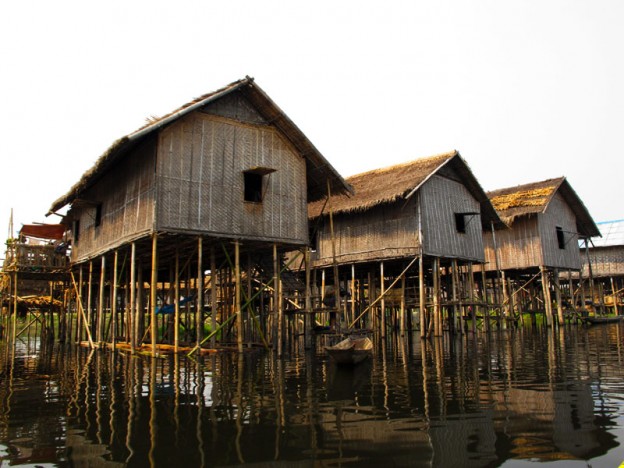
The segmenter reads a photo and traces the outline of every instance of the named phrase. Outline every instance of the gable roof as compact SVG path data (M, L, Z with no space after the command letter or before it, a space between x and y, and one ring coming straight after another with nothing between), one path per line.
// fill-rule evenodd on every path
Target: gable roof
M52 203L48 213L52 213L75 200L79 194L91 186L118 160L155 132L180 118L229 94L237 92L242 94L269 123L270 121L306 160L308 200L318 200L325 196L327 191L327 181L329 179L332 193L351 193L352 189L304 134L255 82L253 78L247 77L229 84L218 90L201 96L183 105L162 117L154 119L134 132L115 141L107 150L68 192Z
M516 218L545 212L556 193L560 193L563 198L573 211L576 218L577 230L580 236L587 237L600 236L600 232L584 204L568 182L565 177L559 177L542 181L500 189L488 192L488 196L504 222L511 226Z
M489 226L492 221L498 226L503 225L488 198L466 163L457 151L452 151L388 167L377 169L349 177L346 181L355 189L355 195L349 197L344 195L332 196L331 203L333 214L344 213L362 212L379 205L392 203L402 199L407 200L431 177L445 167L450 167L461 176L461 181L481 205L482 222L484 226ZM314 218L327 213L323 213L324 201L310 203L308 209L309 217Z

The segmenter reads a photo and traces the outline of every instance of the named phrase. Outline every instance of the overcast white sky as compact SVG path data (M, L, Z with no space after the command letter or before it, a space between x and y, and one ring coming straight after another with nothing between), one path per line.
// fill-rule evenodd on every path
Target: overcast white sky
M109 1L105 2L24 0L1 3L0 10L0 155L1 159L0 228L7 225L13 207L15 228L34 221L57 222L59 217L43 217L53 201L69 189L113 141L143 125L147 117L166 113L193 98L249 74L290 117L343 176L456 149L461 153L486 191L565 175L597 222L624 218L624 166L620 142L624 120L624 0L558 0L312 1Z

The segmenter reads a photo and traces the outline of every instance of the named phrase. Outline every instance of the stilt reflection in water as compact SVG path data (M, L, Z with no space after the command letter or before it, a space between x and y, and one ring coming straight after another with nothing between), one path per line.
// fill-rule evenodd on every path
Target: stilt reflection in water
M206 466L313 463L332 465L452 466L458 460L477 466L503 465L507 460L522 459L525 463L564 460L584 466L617 466L623 458L624 422L621 355L622 323L557 332L546 328L459 334L452 340L421 340L418 335L375 340L374 358L352 368L339 368L323 354L301 352L285 360L273 353L253 350L196 357L172 356L158 357L80 348L18 347L16 358L2 361L0 393L0 459L13 465L32 464L131 466Z

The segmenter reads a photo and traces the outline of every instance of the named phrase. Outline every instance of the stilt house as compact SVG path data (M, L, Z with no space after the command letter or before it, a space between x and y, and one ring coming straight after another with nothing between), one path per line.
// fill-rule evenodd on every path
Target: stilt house
M241 336L256 334L257 328L244 330L240 311L244 276L247 295L251 295L267 279L253 278L259 273L269 277L277 275L279 254L309 245L307 203L323 199L329 190L339 195L350 192L350 187L301 131L252 79L247 77L196 99L162 117L153 119L142 128L116 141L67 193L52 203L49 212L54 213L69 204L70 208L65 217L71 243L71 258L75 273L79 268L81 294L89 323L97 322L97 341L133 334L133 344L140 345L142 332L129 326L135 316L139 329L144 323L143 284L151 270L149 310L153 313L157 306L168 304L178 317L178 306L190 313L189 304L182 306L174 297L193 297L199 315L186 325L186 331L196 326L198 343L204 326L202 301L206 288L210 289L213 327L238 314L237 339L242 350ZM178 326L167 336L156 331L156 316L150 319L153 350L157 341L173 342L171 333L176 333L176 347ZM115 326L95 317L110 313L115 322L120 308L126 310ZM210 270L210 278L202 278L205 270ZM210 260L201 253L210 250ZM277 295L272 307L277 308Z
M619 313L624 305L624 220L596 223L603 237L593 237L587 242L581 242L581 253L582 263L581 278L596 280L599 293L607 307L613 307Z
M457 151L446 153L356 175L346 180L355 190L354 196L340 195L309 204L309 213L315 234L313 238L313 267L325 274L325 268L334 277L333 290L339 290L338 276L345 278L341 284L349 283L351 294L351 321L365 313L360 311L366 302L371 306L378 303L381 310L381 323L377 325L385 337L386 325L385 318L395 316L395 311L388 310L388 304L400 310L400 328L409 327L409 315L405 315L406 308L418 307L420 311L421 333L425 334L424 311L428 304L435 304L433 316L439 318L436 333L442 332L440 269L444 267L449 279L453 275L453 292L459 287L459 273L464 274L466 297L471 295L467 277L474 263L481 263L485 260L482 233L485 226L501 223L487 196L468 166ZM405 278L410 275L410 265L414 285L410 293L406 292ZM392 294L388 287L400 280L401 290ZM458 294L451 293L449 285L446 296L458 303Z
M498 190L487 193L492 203L509 228L500 230L487 229L484 239L485 243L486 269L491 272L501 272L502 288L506 306L513 310L514 304L524 310L543 309L549 322L551 318L551 276L555 281L554 292L557 296L559 322L563 324L563 310L559 277L559 271L579 271L581 267L581 258L578 246L578 239L601 235L598 228L582 201L565 178L561 177ZM542 291L533 291L532 281L541 276ZM571 308L574 300L568 297L568 303ZM570 284L568 294L573 290Z
M333 265L334 259L339 264L346 264L399 259L421 255L478 263L485 261L482 237L483 228L500 221L488 198L466 163L457 151L447 153L375 170L349 177L346 181L355 189L355 194L332 197L328 202L320 201L309 204L310 219L319 227L315 238L316 252L313 256L314 267ZM328 219L331 210L335 240L335 253Z

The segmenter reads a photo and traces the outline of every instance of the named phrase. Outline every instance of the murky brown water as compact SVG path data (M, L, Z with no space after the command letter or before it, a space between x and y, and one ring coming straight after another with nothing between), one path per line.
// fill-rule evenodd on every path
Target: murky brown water
M181 467L250 465L257 466L521 466L546 463L561 466L617 467L624 459L624 360L623 351L624 323L553 331L529 329L477 335L451 341L389 340L386 348L377 343L374 359L353 369L338 368L323 355L300 354L281 360L264 351L209 356L198 361L170 356L158 358L72 348L41 349L36 342L18 344L14 360L6 347L0 347L0 466L138 466Z

